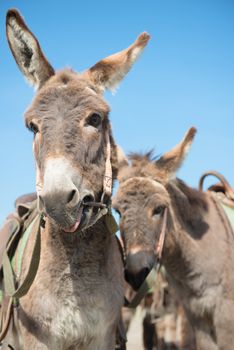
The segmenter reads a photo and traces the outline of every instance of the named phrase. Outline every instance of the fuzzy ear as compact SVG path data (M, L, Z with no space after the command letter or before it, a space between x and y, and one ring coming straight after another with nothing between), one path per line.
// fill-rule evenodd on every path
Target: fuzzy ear
M120 180L122 172L125 168L129 166L129 163L127 158L122 148L118 145L116 145L117 164L118 176L117 175L118 180Z
M85 77L89 78L91 81L103 91L106 89L113 91L128 72L137 59L139 57L150 38L150 35L144 31L131 46L126 49L122 51L112 55L102 60L97 63L87 71L83 73Z
M122 148L118 145L116 145L117 155L118 168L120 169L124 167L129 166L129 163L127 158Z
M156 165L158 170L165 172L168 178L172 178L175 177L177 171L178 171L182 164L190 148L194 138L197 131L195 127L191 127L187 132L181 142L177 145L170 151L166 153L159 159L155 162Z
M28 28L25 23L18 11L16 9L12 9L7 12L6 23L6 33L10 48L15 59L20 69L24 75L27 79L34 87L39 88L54 74L54 70L45 57L36 38L35 37Z

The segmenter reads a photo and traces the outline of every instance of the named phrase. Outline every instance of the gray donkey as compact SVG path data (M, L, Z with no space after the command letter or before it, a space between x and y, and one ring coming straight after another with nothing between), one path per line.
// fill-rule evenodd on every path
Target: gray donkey
M234 350L234 235L230 224L224 212L212 194L200 192L188 186L182 181L176 178L176 171L180 168L193 140L196 130L192 127L177 146L157 160L153 160L150 155L131 154L131 165L122 154L119 161L119 177L120 185L114 200L113 205L120 214L120 228L126 252L126 277L132 285L137 289L155 264L156 254L160 248L162 233L164 229L165 237L161 262L165 266L169 281L176 291L185 308L188 317L194 329L198 349L207 350Z
M141 34L132 46L123 51L103 59L88 70L80 74L68 69L56 73L45 57L36 38L27 27L17 10L10 10L7 15L6 24L7 36L11 50L20 69L26 78L38 89L35 97L25 116L25 124L34 134L33 146L37 171L37 191L40 211L44 213L44 228L40 227L41 235L41 249L39 267L34 281L27 294L20 299L18 307L14 309L14 327L5 339L3 347L8 349L8 343L16 349L55 350L110 350L115 348L115 335L123 300L123 270L120 252L114 235L110 234L106 220L107 214L100 215L100 210L108 204L112 189L112 177L116 178L116 148L112 135L108 116L109 108L102 96L104 89L113 89L127 73L149 40L149 35L145 33ZM36 235L38 231L38 225L34 222L23 256L20 274L16 278L19 285L24 280L30 261Z

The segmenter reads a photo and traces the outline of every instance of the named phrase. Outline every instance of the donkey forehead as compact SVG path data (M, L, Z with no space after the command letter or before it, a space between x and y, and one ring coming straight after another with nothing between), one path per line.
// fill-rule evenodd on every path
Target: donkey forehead
M105 116L109 111L109 107L102 97L98 90L96 90L95 86L78 74L68 70L63 71L55 74L38 92L31 106L25 114L26 119L32 117L38 117L45 114L47 111L58 112L56 109L64 112L76 109L82 112L89 110L103 113Z
M148 197L149 195L156 194L161 197L161 196L167 198L167 200L169 196L167 191L163 185L159 182L150 178L139 177L135 177L127 180L122 183L117 194L117 197L127 196L128 198L131 197L135 198L139 195L144 195L142 196Z

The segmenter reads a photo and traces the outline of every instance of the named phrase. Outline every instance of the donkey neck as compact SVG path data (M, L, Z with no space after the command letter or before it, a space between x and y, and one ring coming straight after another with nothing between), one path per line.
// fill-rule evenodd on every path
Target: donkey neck
M54 226L49 220L46 224L46 227L44 231L48 249L53 257L61 259L61 254L68 264L69 263L75 264L82 263L82 266L85 266L85 263L90 264L98 261L102 262L104 258L104 253L110 243L111 235L106 226L103 218L102 218L92 226L87 229L83 232L69 233L64 232L56 226ZM86 258L90 256L90 260Z

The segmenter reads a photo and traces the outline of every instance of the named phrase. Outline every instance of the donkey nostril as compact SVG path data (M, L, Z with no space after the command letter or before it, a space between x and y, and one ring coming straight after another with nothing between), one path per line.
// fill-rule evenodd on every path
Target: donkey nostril
M77 191L75 189L73 190L69 193L69 194L67 198L67 203L69 203L73 200L75 196Z
M71 209L71 208L75 208L78 204L80 200L80 198L79 193L77 189L75 189L71 190L68 194L66 199L67 201L66 203L67 207Z
M84 203L82 204L88 204L86 203L93 202L94 201L94 197L90 194L88 195L87 195L84 197L82 202Z

